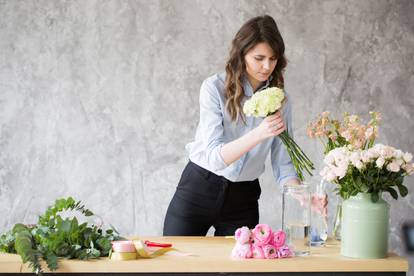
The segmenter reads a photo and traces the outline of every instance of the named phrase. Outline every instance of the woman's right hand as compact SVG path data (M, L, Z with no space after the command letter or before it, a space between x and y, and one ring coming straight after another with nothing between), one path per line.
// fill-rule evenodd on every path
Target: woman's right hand
M275 114L268 116L261 122L259 126L254 129L258 138L262 141L270 137L278 136L280 134L284 131L285 131L285 124L281 115L280 111L277 111Z

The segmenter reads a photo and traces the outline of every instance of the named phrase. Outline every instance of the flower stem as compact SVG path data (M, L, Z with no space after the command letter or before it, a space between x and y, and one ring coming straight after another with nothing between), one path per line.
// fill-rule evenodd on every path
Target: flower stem
M312 162L306 155L293 139L290 137L287 131L283 131L279 136L285 146L294 166L296 172L297 172L298 176L302 181L304 180L303 171L305 170L308 174L312 176L312 172L311 172L314 168L314 166Z

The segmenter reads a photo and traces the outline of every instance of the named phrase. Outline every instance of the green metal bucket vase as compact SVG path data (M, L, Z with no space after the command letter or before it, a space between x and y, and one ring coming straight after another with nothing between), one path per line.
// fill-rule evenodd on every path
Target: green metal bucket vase
M388 240L389 218L389 205L381 198L375 204L371 200L371 194L365 193L360 193L355 196L343 201L342 208L342 220L341 255L348 257L373 259L386 257L388 252Z

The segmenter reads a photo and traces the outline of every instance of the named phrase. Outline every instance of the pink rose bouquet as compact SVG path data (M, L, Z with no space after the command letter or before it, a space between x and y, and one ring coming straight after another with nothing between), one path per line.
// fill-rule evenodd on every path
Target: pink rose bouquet
M263 224L259 224L252 230L245 226L237 229L235 233L235 237L236 243L232 251L232 257L244 259L244 258L267 259L285 258L293 256L293 254L289 247L285 244L286 240L286 235L284 231L280 230L273 232L270 226Z

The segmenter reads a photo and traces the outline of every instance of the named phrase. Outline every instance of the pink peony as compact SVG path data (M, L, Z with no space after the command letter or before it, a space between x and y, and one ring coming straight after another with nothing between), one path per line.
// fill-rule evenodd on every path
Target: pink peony
M264 259L265 257L264 252L261 246L253 245L252 248L252 258L259 259Z
M273 244L277 249L285 244L285 240L286 236L285 232L281 230L280 230L273 233Z
M269 244L262 247L264 253L264 257L267 259L273 259L278 258L278 252L274 245Z
M251 232L248 227L244 226L242 227L237 229L235 233L235 238L238 243L243 244L249 243L249 242L251 238Z
M277 253L279 258L285 258L293 256L293 254L289 247L285 245L286 246L283 246L279 248L278 247Z
M244 244L236 243L236 244L232 251L232 257L235 258L252 258L252 252L251 245L247 243L248 244Z
M272 233L272 229L266 224L257 224L255 228L252 230L252 234L254 242L254 244L258 246L262 246L268 244L271 240L273 237Z

